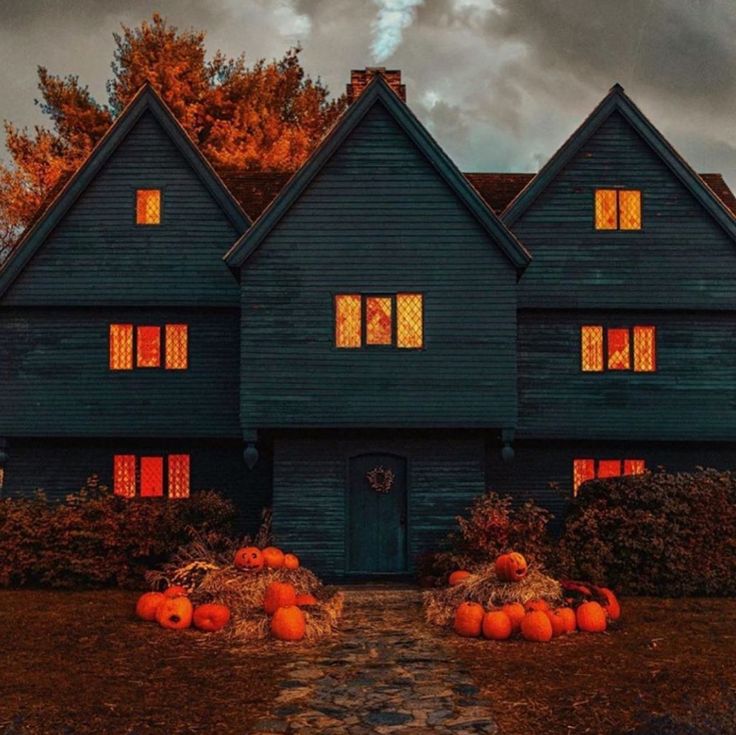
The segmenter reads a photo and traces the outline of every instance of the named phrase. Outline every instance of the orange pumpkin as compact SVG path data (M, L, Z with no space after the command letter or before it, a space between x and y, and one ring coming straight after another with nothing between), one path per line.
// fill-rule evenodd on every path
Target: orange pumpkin
M450 586L454 586L460 583L471 576L470 572L463 570L456 570L451 573L448 580Z
M192 621L193 609L192 604L188 598L184 596L164 599L157 609L156 616L156 620L162 627L170 629L182 629L190 627Z
M485 612L483 608L480 604L471 602L462 602L456 610L454 621L454 629L457 634L464 637L478 637L481 633L483 619Z
M293 606L279 607L273 616L270 627L272 635L276 638L283 641L299 641L304 638L306 631L306 622L304 614L298 606Z
M540 611L544 612L548 611L550 607L546 600L540 599L535 599L527 602L525 606L526 611Z
M512 621L505 612L499 610L495 610L486 613L483 618L482 623L482 632L484 637L493 640L506 640L512 635L513 629Z
M602 632L606 630L607 625L606 614L602 606L596 602L592 601L583 603L577 608L576 615L576 619L578 627L581 631L588 632Z
M170 599L180 597L186 597L188 594L188 590L184 587L180 585L174 585L167 588L163 593L165 598Z
M527 562L523 555L512 551L511 553L503 554L496 559L495 566L495 571L499 580L507 582L518 582L526 576L527 572Z
M308 593L301 593L296 595L295 604L300 607L314 605L318 604L318 600L312 595Z
M299 559L296 555L291 553L286 553L283 558L283 567L287 569L293 570L300 567L300 563Z
M296 592L294 587L290 583L273 582L268 585L265 592L263 605L266 613L272 615L281 607L285 607L294 606L296 601Z
M605 597L607 601L603 606L605 611L610 619L614 621L620 619L621 611L620 605L613 591L607 588L602 587L597 590Z
M532 611L525 614L521 624L521 633L523 638L530 641L541 642L547 642L551 640L553 636L553 631L552 624L546 612L542 611Z
M565 633L569 633L575 631L577 626L575 612L572 608L566 607L557 609L556 614L563 620L565 627Z
M510 619L512 624L513 632L516 633L520 630L521 622L526 613L525 609L521 603L515 602L517 603L507 603L502 606L502 611L505 612Z
M546 613L552 625L553 637L557 637L566 633L566 625L564 619L558 615L556 611L548 610Z
M230 612L227 606L221 604L212 603L199 606L194 609L193 616L193 623L196 628L205 632L215 632L225 627L230 619Z
M268 547L262 550L263 561L266 567L274 569L278 569L282 567L284 563L284 553L276 547Z
M233 562L236 567L242 569L257 571L263 567L264 563L262 552L256 546L249 546L238 549L235 554Z
M156 612L160 604L166 599L163 593L159 592L148 592L141 595L138 600L136 606L136 615L143 620L148 621L154 621L156 618Z

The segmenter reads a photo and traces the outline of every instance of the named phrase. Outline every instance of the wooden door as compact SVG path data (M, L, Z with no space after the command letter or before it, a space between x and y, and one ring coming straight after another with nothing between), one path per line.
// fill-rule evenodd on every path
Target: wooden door
M347 544L349 572L373 574L407 572L406 540L407 536L407 517L406 458L390 454L370 453L352 457L349 461L348 482L348 535Z

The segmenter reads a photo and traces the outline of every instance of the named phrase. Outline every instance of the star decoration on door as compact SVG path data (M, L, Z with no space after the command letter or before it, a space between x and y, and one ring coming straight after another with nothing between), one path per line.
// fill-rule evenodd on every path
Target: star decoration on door
M371 488L378 493L385 494L389 493L395 481L395 476L393 471L382 466L377 466L366 473L366 478Z

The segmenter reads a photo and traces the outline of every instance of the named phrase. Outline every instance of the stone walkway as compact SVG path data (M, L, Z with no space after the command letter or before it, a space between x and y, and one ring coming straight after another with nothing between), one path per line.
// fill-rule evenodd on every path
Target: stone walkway
M294 649L295 656L286 665L286 677L267 717L258 721L252 735L280 734L319 735L365 735L395 733L438 733L448 735L497 732L478 689L458 664L449 645L422 623L420 593L413 589L347 588L342 634L339 639L310 649Z

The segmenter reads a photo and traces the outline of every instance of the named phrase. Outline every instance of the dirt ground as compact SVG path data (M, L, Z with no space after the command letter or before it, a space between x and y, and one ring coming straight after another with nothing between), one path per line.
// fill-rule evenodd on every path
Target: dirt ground
M533 644L522 641L500 642L467 641L453 636L457 651L490 699L492 711L503 735L555 735L559 733L609 735L637 732L643 735L670 735L676 733L691 735L728 735L736 731L736 599L699 599L669 600L637 598L622 600L623 613L619 628L608 634L576 634L544 644Z

